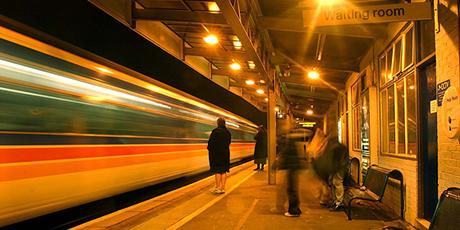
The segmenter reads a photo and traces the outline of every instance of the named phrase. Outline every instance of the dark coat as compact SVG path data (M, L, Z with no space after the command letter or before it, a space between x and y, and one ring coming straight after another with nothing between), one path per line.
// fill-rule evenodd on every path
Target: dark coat
M229 148L231 141L231 135L229 131L224 127L216 127L212 132L209 139L207 148L209 152L209 156L210 170L213 173L220 173L229 172L230 162L230 152Z
M283 138L280 143L280 150L277 161L277 165L278 169L282 169L293 170L293 171L302 169L306 167L306 163L307 163L303 153L300 151L296 145L297 140L290 138Z
M318 156L313 162L313 167L318 176L323 180L327 182L329 177L339 172L343 173L344 176L348 167L348 163L349 155L347 147L342 144L340 144L337 140L333 139L329 139L325 149L323 153Z
M266 163L267 153L267 133L263 130L257 133L254 138L256 141L256 143L254 153L254 160L256 164L259 164Z

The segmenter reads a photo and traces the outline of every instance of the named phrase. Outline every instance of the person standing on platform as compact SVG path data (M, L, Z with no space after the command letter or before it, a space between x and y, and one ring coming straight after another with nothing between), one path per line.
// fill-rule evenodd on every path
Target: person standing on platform
M231 134L226 127L226 123L224 118L217 118L217 125L218 127L213 130L208 141L208 145L207 147L209 154L210 171L215 174L215 187L211 192L215 194L220 194L225 193L226 173L229 172L230 162L230 151L229 147L231 142Z
M289 133L283 137L282 144L279 155L278 164L278 168L282 170L285 169L286 171L286 189L288 197L288 202L289 204L288 211L283 214L288 217L299 217L301 213L298 186L298 177L299 173L304 167L304 163L307 164L303 156L297 147L296 142L299 142L294 134ZM277 204L281 206L283 204Z
M256 142L254 153L254 163L258 166L253 170L264 170L264 165L266 164L267 156L267 134L263 126L264 125L260 125L257 133L254 138Z

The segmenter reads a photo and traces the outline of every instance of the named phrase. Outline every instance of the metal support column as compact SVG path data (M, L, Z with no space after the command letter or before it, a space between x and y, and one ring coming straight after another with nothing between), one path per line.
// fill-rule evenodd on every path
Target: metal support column
M275 163L276 159L276 119L275 114L276 100L276 95L272 89L268 89L268 101L267 118L268 128L267 126L268 144L268 183L272 185L276 184L276 168L272 167Z

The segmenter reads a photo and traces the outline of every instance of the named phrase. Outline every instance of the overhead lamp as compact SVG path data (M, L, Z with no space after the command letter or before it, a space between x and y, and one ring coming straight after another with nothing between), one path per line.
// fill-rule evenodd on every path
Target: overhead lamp
M252 61L248 61L248 65L249 69L253 70L254 68L255 70L256 66L254 62Z
M220 9L217 4L216 2L209 2L208 5L208 10L214 13L215 12L219 12L220 10Z
M313 110L311 109L309 109L306 111L307 115L313 115Z
M325 6L323 5L329 6L337 4L340 1L338 0L317 0L318 4L322 6Z
M242 47L242 45L241 41L237 40L233 40L233 42L232 42L234 47L236 50L240 50Z
M233 70L240 70L241 69L241 65L239 63L235 62L234 61L231 65L230 63L230 68Z
M414 85L410 85L409 88L411 90L415 89L415 86Z
M266 101L264 102L268 102L268 98L263 99Z
M209 35L203 38L205 42L211 45L214 45L218 43L219 42L217 36L213 34L209 34Z
M248 85L254 85L255 84L254 80L247 80L244 82Z
M275 107L275 111L278 112L279 111L279 107Z
M315 70L314 69L308 72L308 76L309 78L314 80L319 78L320 74Z
M264 90L262 89L258 89L255 91L259 94L264 94Z
M262 84L265 84L265 81L263 80L258 81Z

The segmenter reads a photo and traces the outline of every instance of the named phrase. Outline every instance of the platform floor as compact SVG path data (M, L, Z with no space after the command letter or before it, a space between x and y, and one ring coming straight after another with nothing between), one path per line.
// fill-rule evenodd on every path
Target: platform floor
M213 177L202 180L193 184L111 214L73 228L86 230L105 229L216 229L222 230L231 229L321 229L329 230L360 229L381 229L388 226L398 227L403 229L408 227L404 222L397 220L389 221L374 215L369 218L359 218L348 221L345 212L332 212L320 206L316 197L320 184L310 169L304 171L300 177L301 209L303 213L300 217L285 217L283 213L275 209L276 199L287 199L284 193L283 178L283 171L277 173L277 185L267 185L267 171L253 171L253 163L247 163L232 169L227 182L227 193L220 195L215 195L209 192L213 185Z

